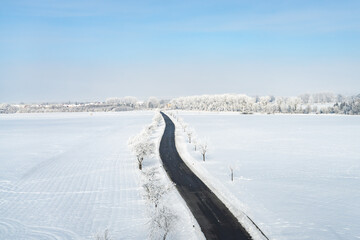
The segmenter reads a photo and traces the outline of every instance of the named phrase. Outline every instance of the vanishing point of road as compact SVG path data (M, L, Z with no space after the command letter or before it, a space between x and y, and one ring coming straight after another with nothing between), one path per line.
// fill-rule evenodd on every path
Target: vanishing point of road
M196 176L184 162L177 151L175 143L175 125L168 116L161 112L166 124L165 130L160 145L160 155L165 169L170 178L176 185L177 189L183 198L200 226L202 231L207 239L227 239L248 240L252 239L250 235L238 221L237 219L210 189Z

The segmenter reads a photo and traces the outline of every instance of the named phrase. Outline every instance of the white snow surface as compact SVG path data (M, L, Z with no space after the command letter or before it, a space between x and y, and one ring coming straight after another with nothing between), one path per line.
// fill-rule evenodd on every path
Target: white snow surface
M328 240L333 239L360 239L360 116L325 115L243 115L236 113L219 113L179 111L173 111L195 130L198 138L207 138L209 146L206 162L202 161L201 153L194 151L193 146L187 143L187 138L178 123L176 138L178 150L180 154L191 168L210 186L241 221L243 217L242 212L246 213L265 233L271 240L306 239ZM230 179L230 166L234 169L235 178L233 183ZM255 233L255 237L259 239L259 234Z
M95 234L108 228L112 239L148 239L148 224L149 218L145 201L142 196L142 189L136 161L129 151L127 144L128 138L138 132L147 124L151 122L154 112L138 112L106 113L60 113L0 115L0 239L94 239Z

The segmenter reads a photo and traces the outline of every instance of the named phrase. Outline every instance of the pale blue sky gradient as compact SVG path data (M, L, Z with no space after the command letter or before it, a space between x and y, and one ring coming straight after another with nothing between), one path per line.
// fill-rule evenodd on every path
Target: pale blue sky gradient
M0 102L90 100L103 100L107 97L131 95L141 98L152 96L165 97L200 94L228 93L292 95L308 92L329 91L347 94L360 93L360 1L308 1L304 0L294 1L140 1L46 0L6 0L1 2L0 13Z

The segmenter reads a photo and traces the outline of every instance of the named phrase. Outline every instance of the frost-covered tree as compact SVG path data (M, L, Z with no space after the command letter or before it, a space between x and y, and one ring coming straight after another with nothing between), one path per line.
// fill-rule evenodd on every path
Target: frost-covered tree
M307 104L304 110L303 109L303 113L307 114L311 113L312 109L310 104Z
M169 208L165 206L161 206L161 207L155 209L155 211L151 220L151 235L153 239L159 239L159 237L164 240L166 240L169 233L174 227L178 218L178 216L173 213Z
M136 157L137 158L138 166L139 170L143 170L142 169L143 162L145 157L150 157L154 154L155 150L155 145L151 140L149 134L145 131L144 131L139 134L129 139L128 143L131 149L131 150Z
M122 99L123 104L125 104L127 106L132 107L134 108L138 103L139 102L137 98L132 96L127 96Z
M296 97L292 97L289 99L289 103L291 110L292 113L300 113L301 111L301 106L302 102L300 98Z
M147 107L150 108L158 108L160 105L160 101L155 97L150 97L147 101Z
M161 116L160 112L157 112L154 116L152 120L152 124L156 125L157 127L160 126L160 125L163 120L162 115Z
M160 112L156 112L152 120L151 124L150 124L144 128L144 131L149 135L150 135L154 132L157 127L159 127L162 121L163 120L161 115Z
M130 96L126 96L128 97L119 98L117 97L107 98L105 103L108 105L116 106L119 107L123 107L118 109L134 109L139 106L138 105L139 102L137 98Z
M146 182L142 185L145 191L145 197L148 201L149 205L151 208L150 215L151 213L150 230L150 239L167 239L168 234L173 228L176 223L178 217L172 210L169 206L171 206L165 198L168 193L170 192L173 187L173 185L164 182L160 175L159 171L157 167L154 167L150 169L143 172L143 177L142 179Z
M246 114L255 112L272 114L273 113L310 113L307 105L311 105L311 113L324 113L357 114L357 103L356 96L347 97L339 94L329 93L315 93L311 94L304 94L297 97L287 97L259 96L253 97L240 94L207 95L197 96L192 96L176 98L170 101L164 100L159 100L153 96L143 103L139 101L134 97L124 97L120 98L116 97L107 99L103 102L72 102L68 101L63 103L17 104L0 104L0 113L25 113L48 112L109 112L126 111L138 109L158 108L162 106L167 106L171 109L197 110L202 111L235 111ZM339 105L335 106L336 102Z
M336 95L331 93L320 93L318 94L304 94L297 97L285 97L263 96L250 97L245 95L235 94L211 95L193 96L176 98L170 101L170 107L173 109L196 110L205 111L237 111L245 114L255 112L266 113L270 114L275 113L307 113L310 109L305 107L309 103L312 108L318 104L334 103L344 98L340 95ZM319 113L334 112L326 105L320 108ZM349 110L348 113L353 113L354 112Z
M161 182L158 176L159 172L155 168L151 168L151 169L145 172L146 183L143 186L145 190L146 194L146 198L153 204L155 208L157 208L162 199L172 188L172 186L167 186L161 183Z

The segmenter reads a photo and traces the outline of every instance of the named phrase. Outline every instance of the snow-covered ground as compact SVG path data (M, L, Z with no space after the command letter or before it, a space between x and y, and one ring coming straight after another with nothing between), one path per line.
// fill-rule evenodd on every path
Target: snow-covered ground
M199 137L208 139L209 147L207 161L202 162L200 152L195 152L190 144L185 145L186 137L181 129L177 130L177 143L180 153L198 174L220 194L227 199L229 208L234 207L245 212L257 223L270 239L286 240L291 239L360 239L360 116L326 115L242 115L235 113L207 113L185 112L177 112L190 127L194 128ZM235 178L233 183L230 179L230 166L234 169Z
M148 225L149 217L146 210L146 204L141 193L142 189L135 159L128 150L127 143L128 138L141 130L143 126L150 122L155 112L125 112L121 113L65 113L0 115L0 239L94 239L94 235L108 228L112 239L146 239L148 235Z
M185 143L183 132L179 128L177 139L182 154L201 177L227 199L230 208L244 211L259 225L271 239L360 239L360 187L360 116L296 115L242 115L234 113L210 113L178 112L181 117L195 129L199 137L207 137L209 144L208 159L203 163L199 152L194 152L192 146ZM142 184L136 161L127 148L127 139L137 133L150 122L155 112L124 112L120 113L65 113L0 115L0 239L92 239L96 233L109 229L112 239L148 239L150 215L143 194ZM202 238L188 211L176 192L171 192L166 200L172 203L180 216L180 223L169 237L176 239L186 238L191 239ZM163 175L158 157L144 163L144 169L157 166ZM231 183L229 166L234 168L235 180ZM153 139L158 141L162 130L158 129Z

